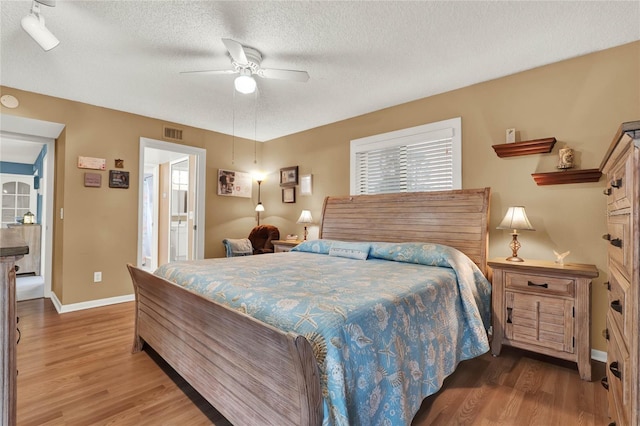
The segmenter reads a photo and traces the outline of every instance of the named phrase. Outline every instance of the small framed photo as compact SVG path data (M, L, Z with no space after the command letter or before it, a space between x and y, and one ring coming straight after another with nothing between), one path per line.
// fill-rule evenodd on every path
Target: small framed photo
M295 187L288 187L282 189L282 202L285 203L295 203Z
M125 171L115 170L109 170L109 188L121 188L125 189L129 188L129 172Z
M306 175L301 175L300 178L300 195L312 195L312 176L313 175L310 174Z
M280 169L280 186L286 187L298 185L298 166L289 167Z

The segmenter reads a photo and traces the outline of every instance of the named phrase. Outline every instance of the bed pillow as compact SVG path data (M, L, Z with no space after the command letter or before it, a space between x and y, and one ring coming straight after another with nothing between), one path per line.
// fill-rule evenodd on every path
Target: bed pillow
M334 241L329 250L329 256L343 257L348 258L360 260L366 260L368 256L371 244L367 243L362 243L346 242Z
M327 255L329 252L329 250L334 241L330 240L322 239L315 240L307 240L299 244L290 250L293 251L307 252Z

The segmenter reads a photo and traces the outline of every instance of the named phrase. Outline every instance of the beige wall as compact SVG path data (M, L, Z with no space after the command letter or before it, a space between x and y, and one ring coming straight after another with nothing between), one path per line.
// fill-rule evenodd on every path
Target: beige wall
M455 117L462 116L463 162L463 188L492 187L489 257L505 257L509 255L510 232L495 229L509 206L524 205L536 232L522 232L520 254L523 258L554 260L553 251L571 251L566 262L596 264L601 276L594 280L592 302L592 338L594 348L604 352L606 345L601 333L604 328L607 295L602 283L606 281L606 245L600 237L606 232L604 182L546 186L537 186L530 173L556 171L558 149L567 145L575 149L579 168L599 168L601 160L621 122L640 119L640 43L635 43L573 59L394 107L268 142L262 158L266 167L274 168L298 164L302 173L313 173L314 192L312 197L301 197L294 206L276 206L279 214L290 219L280 226L287 232L302 232L302 228L294 222L302 208L311 209L313 216L319 219L324 195L343 195L349 193L349 140ZM504 143L506 128L517 128L520 141L554 136L558 141L551 153L500 159L490 145Z
M54 239L52 290L64 305L131 294L132 286L125 265L137 262L138 181L139 143L140 137L162 140L163 125L172 124L146 117L8 88L0 87L2 94L12 94L20 100L20 106L15 109L2 108L2 113L61 123L67 125L56 144ZM235 161L232 163L232 136L173 124L183 129L184 144L207 149L205 217L205 257L224 256L221 240L226 236L244 237L255 224L253 208L257 200L257 185L252 199L216 196L218 168L250 172L258 168L260 164L254 164L254 143L240 138L235 139ZM124 160L124 170L130 172L130 189L112 189L108 187L108 171L102 172L102 188L87 188L83 186L84 169L77 168L77 156L106 158L108 169L113 169L115 158ZM93 271L102 271L102 283L93 283ZM264 144L257 144L257 159L261 157ZM59 209L64 207L64 219L60 220Z
M205 257L223 257L221 241L224 237L244 237L255 224L253 208L257 200L257 187L252 199L215 196L218 167L247 172L260 169L268 174L262 186L262 200L266 209L261 222L278 225L282 234L293 233L302 234L302 226L294 224L302 209L309 209L318 222L324 197L349 193L349 140L458 116L463 118L463 188L492 187L490 257L508 256L509 232L494 230L509 205L524 205L536 231L522 234L522 257L553 260L552 250L572 251L567 261L596 264L602 275L594 281L592 333L594 349L604 350L606 346L600 332L605 327L606 293L601 283L606 281L606 252L600 236L605 233L604 182L537 187L530 173L555 170L558 149L566 145L575 148L579 168L597 168L620 122L640 119L640 46L637 42L368 114L267 142L257 146L257 165L254 161L254 143L236 139L235 162L231 162L231 136L183 126L185 144L207 149ZM63 123L67 126L57 143L55 208L65 207L65 220L56 215L54 238L53 290L64 304L131 294L131 285L124 264L136 262L137 237L138 151L140 137L161 139L163 121L2 87L2 94L13 94L22 102L17 110L1 109L5 113ZM104 176L102 189L83 188L83 170L76 168L77 156L105 157L110 168L115 158L125 159L125 170L131 171L129 190L109 189ZM519 141L554 136L559 140L551 154L498 159L490 145L504 143L505 128L518 128ZM278 179L279 168L298 165L300 174L313 174L313 196L297 197L296 204L282 204ZM92 283L93 271L103 271L103 283ZM317 236L317 225L310 230L311 237Z

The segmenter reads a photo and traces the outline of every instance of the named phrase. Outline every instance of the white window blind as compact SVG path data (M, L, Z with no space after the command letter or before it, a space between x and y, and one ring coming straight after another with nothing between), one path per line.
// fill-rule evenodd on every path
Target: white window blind
M367 194L447 190L461 188L461 118L452 119L351 141L351 195Z

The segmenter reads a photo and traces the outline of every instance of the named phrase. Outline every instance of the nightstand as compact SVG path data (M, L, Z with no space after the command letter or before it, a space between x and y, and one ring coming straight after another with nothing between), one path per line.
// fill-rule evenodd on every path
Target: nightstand
M271 241L274 246L274 253L284 252L288 252L289 251L294 247L299 244L303 242L299 240L273 240L275 241Z
M492 300L493 335L490 350L495 357L499 355L503 344L575 362L577 363L580 376L583 380L591 381L591 366L590 309L591 279L600 275L595 265L568 263L563 265L547 261L526 260L522 262L513 262L502 259L493 259L487 263L493 269Z

